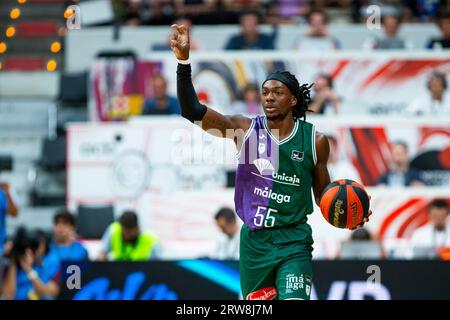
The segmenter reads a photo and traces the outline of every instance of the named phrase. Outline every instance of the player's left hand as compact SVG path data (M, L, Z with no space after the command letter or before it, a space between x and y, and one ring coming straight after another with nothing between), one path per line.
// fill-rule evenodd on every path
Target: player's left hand
M372 210L369 210L368 215L368 216L364 218L362 222L360 224L353 228L350 228L351 231L352 229L352 231L357 229L363 227L366 222L369 222L369 218L372 214ZM369 194L369 201L371 200L371 196Z

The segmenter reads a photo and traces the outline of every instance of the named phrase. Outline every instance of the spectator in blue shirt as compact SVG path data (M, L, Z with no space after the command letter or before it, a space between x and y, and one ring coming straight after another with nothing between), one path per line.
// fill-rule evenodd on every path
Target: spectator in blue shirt
M4 256L3 255L4 246L6 239L6 216L9 215L14 217L18 215L18 209L15 204L10 194L9 184L3 183L0 186L0 257Z
M241 33L233 36L229 39L225 47L226 50L271 50L275 49L274 42L277 35L277 28L275 25L273 33L269 35L259 32L259 18L257 14L253 13L243 13L240 18Z
M58 257L63 262L67 261L72 262L88 260L88 252L84 246L80 242L76 241L75 232L76 234L76 219L68 210L64 209L54 216L53 226L54 240L49 247Z
M30 232L23 228L19 228L13 241L13 246L9 254L10 263L6 273L3 290L1 298L5 299L24 300L54 299L58 296L60 291L61 265L57 256L53 253L49 251L49 238L41 231Z
M177 97L169 96L167 92L167 82L165 78L161 75L157 75L152 78L153 98L152 98L144 102L143 115L163 115L180 114L180 108L179 103Z
M410 167L409 162L408 151L408 147L406 143L398 141L391 144L391 150L392 162L389 170L382 176L377 184L390 186L392 187L397 186L420 186L424 185L420 175L419 171L415 169Z
M441 32L441 36L437 38L433 38L429 40L426 46L429 49L450 49L450 10L442 10L439 15L438 24L439 27Z

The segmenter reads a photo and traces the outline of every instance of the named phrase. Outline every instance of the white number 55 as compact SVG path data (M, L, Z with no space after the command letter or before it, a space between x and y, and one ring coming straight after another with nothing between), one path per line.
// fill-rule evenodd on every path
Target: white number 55
M271 216L271 213L275 213L279 212L276 209L268 208L261 206L257 206L257 211L254 218L254 222L255 226L260 227L262 227L264 222L264 227L269 228L273 227L275 224L275 217ZM264 215L265 210L267 213Z

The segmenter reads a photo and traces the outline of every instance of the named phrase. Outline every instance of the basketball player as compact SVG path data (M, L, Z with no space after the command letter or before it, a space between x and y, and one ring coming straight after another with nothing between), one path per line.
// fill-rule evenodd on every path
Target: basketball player
M181 108L182 116L214 135L232 138L237 146L239 162L236 175L235 205L237 213L244 223L241 230L240 251L240 272L243 295L247 300L260 299L309 299L312 285L312 229L307 223L307 215L313 212L311 189L313 189L316 203L319 203L321 193L330 182L327 166L329 147L326 137L316 132L313 125L303 120L310 101L309 85L300 86L296 78L288 72L276 72L270 75L262 85L262 103L265 115L252 119L242 116L225 116L199 103L192 83L189 56L189 29L183 25L172 25L171 47L178 61L177 74L177 93ZM243 132L231 136L230 132Z

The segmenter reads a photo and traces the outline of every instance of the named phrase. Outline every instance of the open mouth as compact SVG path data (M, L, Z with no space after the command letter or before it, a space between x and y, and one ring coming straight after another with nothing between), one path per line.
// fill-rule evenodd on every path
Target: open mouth
M267 112L272 112L276 110L276 108L272 105L267 105L266 104L265 109Z

